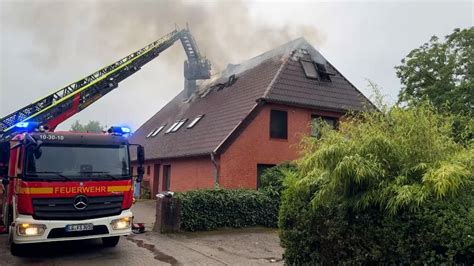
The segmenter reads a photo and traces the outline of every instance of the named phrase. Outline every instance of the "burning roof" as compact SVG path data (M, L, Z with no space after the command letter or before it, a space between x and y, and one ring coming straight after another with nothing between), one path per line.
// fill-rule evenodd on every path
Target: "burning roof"
M191 97L187 97L186 92L182 91L172 100L138 129L132 137L133 141L145 146L148 158L168 158L203 155L214 152L218 153L230 134L237 129L243 120L262 102L272 102L315 109L331 110L336 111L361 110L371 105L370 101L366 98L314 48L303 38L299 38L237 65L229 64L225 70L208 80L204 80L197 85L197 90ZM188 126L199 117L199 119L191 126Z

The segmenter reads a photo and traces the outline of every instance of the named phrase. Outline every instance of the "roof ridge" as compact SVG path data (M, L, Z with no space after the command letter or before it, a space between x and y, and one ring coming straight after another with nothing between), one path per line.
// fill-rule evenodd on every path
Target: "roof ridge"
M289 56L285 56L287 57L284 57L284 60L281 65L277 72L269 84L264 93L262 97L263 98L267 98L268 95L271 89L276 82L278 78L279 78L282 71L286 66L290 57Z

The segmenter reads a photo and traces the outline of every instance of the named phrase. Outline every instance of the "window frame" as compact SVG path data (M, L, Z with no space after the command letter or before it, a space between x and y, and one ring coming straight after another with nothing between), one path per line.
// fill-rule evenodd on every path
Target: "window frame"
M165 128L167 124L165 124L161 126L155 130L151 136L151 137L155 137L156 136Z
M266 170L278 166L275 164L261 163L257 163L256 183L256 186L257 190L261 188L261 177ZM258 169L262 169L261 171Z
M270 110L269 133L270 139L277 140L288 140L288 111L286 110L276 109L272 109ZM282 132L285 131L281 135L276 133L275 132L272 128L273 114L276 113L284 113L285 115L285 127L284 131L282 128Z
M189 129L191 129L197 125L204 116L204 114L197 116L192 120L191 121L187 126L186 128Z
M171 177L171 165L169 164L167 165L163 165L163 191L170 191Z
M317 68L314 62L312 61L301 59L300 58L300 63L303 69L304 75L305 73L306 78L310 79L319 80L319 73ZM308 68L310 64L314 70L314 76L309 75L312 73L308 73L307 69ZM305 64L309 64L309 65L305 65Z
M187 121L189 119L182 119L178 121L178 125L177 123L175 127L174 125L174 127L171 131L170 133L174 133L178 131Z
M311 114L311 129L310 136L312 137L319 138L320 136L320 132L313 133L315 132L314 121L317 120L322 120L330 125L332 125L327 121L333 121L332 126L335 131L338 127L339 117L324 116L324 115Z

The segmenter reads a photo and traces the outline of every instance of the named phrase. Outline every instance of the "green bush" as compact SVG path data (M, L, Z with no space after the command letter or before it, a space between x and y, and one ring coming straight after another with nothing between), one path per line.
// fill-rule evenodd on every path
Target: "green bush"
M236 190L214 189L206 189L174 194L181 202L181 228L188 231L196 231L211 230L222 227L230 227L237 228L260 225L270 227L276 227L278 218L279 200L275 198L275 194L265 191L260 191L240 189Z
M390 264L425 263L432 264L457 262L471 265L474 261L474 146L472 142L461 144L454 141L452 137L453 120L449 117L436 114L430 106L415 108L394 108L375 113L364 113L347 119L340 124L338 132L325 127L321 128L321 139L305 139L302 156L296 163L296 170L287 172L279 219L281 244L286 248L284 257L287 264L358 264L375 263Z
M284 187L283 181L288 171L292 171L296 169L294 164L290 162L285 162L276 166L265 170L260 178L260 185L262 190L268 190L276 192L279 194L283 191Z

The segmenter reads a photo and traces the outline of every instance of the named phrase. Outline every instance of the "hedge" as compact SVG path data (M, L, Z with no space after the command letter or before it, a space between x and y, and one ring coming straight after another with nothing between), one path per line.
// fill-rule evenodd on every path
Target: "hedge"
M269 227L276 227L278 218L279 201L278 197L275 193L266 190L260 191L241 189L236 190L214 189L204 189L174 194L180 200L181 206L181 229L188 231L203 231L212 230L223 227L228 227L239 228L258 225Z

